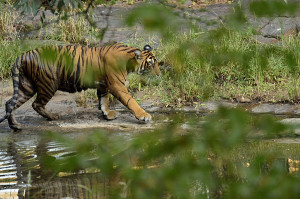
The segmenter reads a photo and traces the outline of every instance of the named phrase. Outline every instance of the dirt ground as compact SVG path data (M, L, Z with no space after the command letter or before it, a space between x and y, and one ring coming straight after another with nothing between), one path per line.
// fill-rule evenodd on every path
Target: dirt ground
M46 106L47 110L61 115L61 118L55 121L48 121L33 110L31 105L34 99L34 97L27 102L15 111L15 116L18 122L21 123L24 130L36 130L41 131L46 130L67 132L78 129L93 128L101 128L122 131L136 131L144 129L152 129L161 123L161 121L153 121L149 123L139 122L129 110L121 104L117 104L114 108L119 112L117 119L110 121L105 120L102 116L102 112L98 108L96 104L94 107L82 107L77 105L76 100L80 97L80 93L69 93L58 91ZM12 95L12 84L9 80L0 82L0 117L5 116L5 110L4 106L6 101L10 99ZM9 130L7 121L3 121L0 125L0 132ZM153 119L155 120L155 115Z

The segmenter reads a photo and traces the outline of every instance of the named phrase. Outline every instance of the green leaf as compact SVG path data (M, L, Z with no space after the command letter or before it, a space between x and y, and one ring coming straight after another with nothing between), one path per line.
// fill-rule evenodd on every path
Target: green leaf
M58 5L57 6L59 11L61 11L63 6L65 6L64 0L59 0Z
M299 9L300 8L299 3L295 2L287 2L280 0L261 0L259 1L252 1L250 5L250 11L254 14L259 17L267 16L270 17L277 16L281 16L287 14L289 14L294 15Z

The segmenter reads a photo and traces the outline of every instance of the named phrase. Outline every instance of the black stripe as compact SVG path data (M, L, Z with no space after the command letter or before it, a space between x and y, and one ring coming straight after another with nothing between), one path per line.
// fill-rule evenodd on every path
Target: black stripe
M83 67L85 63L84 57L82 57L81 60L82 64L81 62L81 67ZM87 67L86 66L86 68L87 68Z
M44 82L40 82L37 86L38 86L43 89L43 93L39 93L49 97L50 99L54 94L54 92L50 89L49 88L46 83L45 85Z
M120 80L118 76L114 73L113 73L118 80L125 86L125 83Z
M13 80L13 88L17 88L18 88L19 84L19 81L15 80ZM15 91L15 89L14 90L14 94L16 94Z
M22 54L20 63L22 64L24 56L24 54ZM15 68L14 67L14 69L15 69Z
M52 86L54 86L52 81L50 80L54 78L52 71L50 70L51 75L50 76L46 68L47 66L43 65L40 61L40 64L37 65L40 67L38 67L41 71L41 75L40 73L42 80L46 82L47 80L47 85L45 85L49 90L53 92L54 92L53 89L55 89L51 87ZM46 64L48 65L48 63L44 63ZM49 89L49 85L50 87L50 89ZM43 83L42 81L41 83Z
M33 51L30 52L32 53L28 56L30 64L30 71L28 71L28 66L27 68L27 72L31 74L33 70L33 65L34 63L32 57Z
M100 74L101 76L101 56L99 54L98 59L98 65Z
M77 55L76 54L77 46L72 46L74 47L72 53L73 56Z
M60 70L62 70L61 77L60 78L62 82L67 82L65 78L65 72L66 68L63 66L61 66L61 61L58 62L62 69Z
M77 65L76 79L76 86L78 84L80 77L80 71L81 67L80 62L80 57L79 57Z
M114 49L119 45L121 44L113 44L112 47L113 45L113 49Z
M73 64L72 64L69 69L69 70L67 74L67 79L69 80L67 80L69 83L69 88L73 90L71 91L77 91L76 86L76 79L75 75L76 77L76 72L73 70L75 69Z
M104 55L105 57L108 52L112 47L111 45L110 48L109 46L107 50Z
M84 54L84 47L81 47L81 54L83 60Z
M101 47L100 50L99 54L101 55L101 54L105 47Z
M43 104L47 104L47 101L48 103L53 96L48 96L43 93L39 93L38 98L39 96L39 101L40 99Z
M136 48L134 49L133 49L127 52L127 53L131 53L139 49Z
M48 66L47 67L51 74L51 76L48 75L48 72L47 74L50 79L54 79L53 69L55 66L54 65L50 63L50 65L48 62L44 63Z
M38 75L38 71L41 65L42 64L38 62L41 60L38 59L39 55L37 50L37 55L35 52L33 55L34 59L35 57L36 67L34 68L31 69L33 69L31 73L31 77L34 79L36 79L37 78L39 74ZM34 70L35 69L35 72Z
M68 45L67 47L66 45L67 51L71 51L70 50L72 46L71 45Z
M35 49L39 55L40 52L39 50L41 49Z
M41 67L39 67L43 69L41 74L42 82L43 80L46 84L47 82L47 87L48 87L52 88L49 90L51 90L55 89L51 86L54 86L52 81L54 78L54 77L51 73L51 76L45 67L46 67L45 64L43 68L43 66Z
M126 78L124 74L123 75L123 71L120 71L124 79L126 80Z
M20 58L19 56L18 58L17 58L15 63L18 64L20 63L18 63Z
M115 48L118 49L122 47L129 47L126 45L120 45L117 47Z
M105 79L106 78L109 84L110 86L111 84L111 82L110 82L108 77L106 73L105 75Z
M128 108L129 101L133 98L131 97L130 97L127 102L127 106Z
M125 48L119 51L125 51L132 48L128 47L126 48Z
M26 89L22 89L23 93L27 96L32 96L33 89L32 88L24 88ZM29 91L27 90L29 89ZM23 87L24 87L24 86L23 85Z

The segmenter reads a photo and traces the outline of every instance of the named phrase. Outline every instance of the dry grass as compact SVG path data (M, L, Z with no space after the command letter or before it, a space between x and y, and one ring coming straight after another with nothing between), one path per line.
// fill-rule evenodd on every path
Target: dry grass
M3 40L4 39L14 39L18 36L17 31L15 27L16 22L19 17L18 13L12 8L12 6L5 4L7 5L1 5L0 3L0 34Z
M85 38L85 36L89 34L89 29L88 24L84 18L79 16L73 17L75 18L70 17L66 20L61 20L58 25L58 34L59 40L72 43L86 43Z

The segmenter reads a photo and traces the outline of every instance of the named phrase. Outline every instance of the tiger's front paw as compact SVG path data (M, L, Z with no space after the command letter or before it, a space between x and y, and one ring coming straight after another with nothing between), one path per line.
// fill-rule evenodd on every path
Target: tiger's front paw
M146 122L146 123L151 121L152 119L151 115L144 111L142 114L136 117L138 120Z
M22 128L20 124L19 123L15 123L13 124L9 124L9 127L15 131L19 131L23 129Z
M111 110L109 111L108 112L108 113L103 115L106 120L112 120L116 118L118 114L118 112Z
M61 118L61 115L59 114L49 113L48 116L47 120L48 119L50 121L57 120Z

